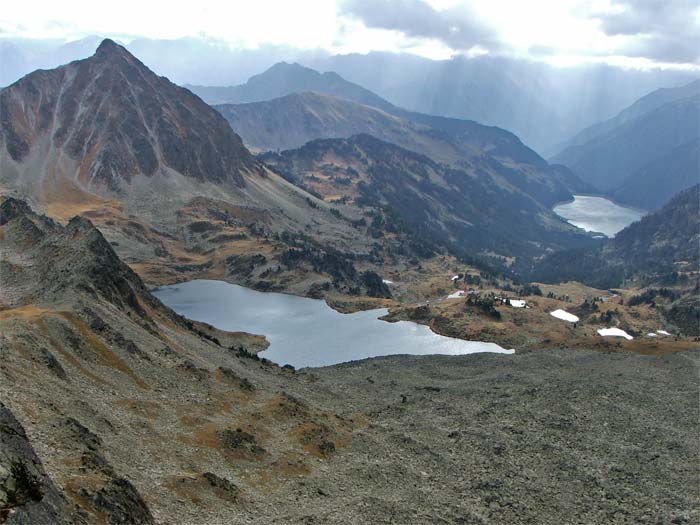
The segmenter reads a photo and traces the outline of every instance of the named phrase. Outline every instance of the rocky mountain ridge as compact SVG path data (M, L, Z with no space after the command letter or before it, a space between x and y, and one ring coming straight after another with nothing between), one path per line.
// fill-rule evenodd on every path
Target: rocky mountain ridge
M325 248L364 255L370 253L373 241L358 234L347 219L329 212L331 208L272 172L253 157L220 114L191 93L154 74L124 48L109 40L102 42L94 56L50 71L36 71L0 92L0 194L22 198L61 222L81 213L94 221L123 258L154 282L207 272L220 276L235 274L234 279L247 279L244 273L232 271L241 252L256 252L260 261L279 257L289 246L280 241L270 250L270 235L314 233L314 241ZM303 275L284 284L304 294L319 277L314 274L309 282ZM210 243L204 239L210 235L218 240Z
M245 143L257 151L293 149L301 146L310 140L326 138L346 138L356 134L365 133L464 170L471 170L476 162L485 161L490 165L489 174L503 186L529 196L538 202L547 206L571 198L571 191L584 192L593 191L592 186L586 184L564 166L552 166L521 142L515 135L499 128L484 126L475 122L414 113L388 104L375 105L314 92L294 93L276 99L246 104L224 104L215 106L240 133Z
M383 237L383 228L390 232L406 230L416 245L423 246L424 250L435 250L439 246L463 257L491 254L518 254L525 257L562 245L586 244L588 240L562 224L558 218L548 216L550 211L521 193L504 191L488 174L489 159L474 159L474 169L469 172L438 163L423 155L414 153L366 134L361 134L345 139L322 139L311 141L299 149L261 155L262 160L290 180L328 201L351 205L381 212L373 217L370 232L373 237Z

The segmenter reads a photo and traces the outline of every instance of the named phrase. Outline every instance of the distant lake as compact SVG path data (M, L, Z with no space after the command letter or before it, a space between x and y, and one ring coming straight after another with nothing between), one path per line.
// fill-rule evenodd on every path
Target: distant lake
M569 203L558 205L553 210L556 214L562 217L572 224L587 231L601 233L609 237L614 237L616 233L623 229L630 224L640 219L645 214L639 210L621 206L605 198L579 195L574 195L574 200Z
M208 323L222 330L247 332L265 335L271 346L259 355L281 365L290 364L296 368L324 366L372 357L399 354L435 354L458 355L480 352L513 353L493 343L471 342L437 335L426 326L406 321L391 323L377 319L388 312L385 308L349 314L341 314L332 309L323 301L276 293L264 293L220 281L206 280L193 280L185 283L163 287L153 291L154 295L178 313L191 319Z

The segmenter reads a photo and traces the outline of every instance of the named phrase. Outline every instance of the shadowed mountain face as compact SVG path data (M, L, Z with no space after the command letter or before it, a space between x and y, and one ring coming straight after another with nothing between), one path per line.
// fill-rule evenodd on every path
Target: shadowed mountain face
M679 88L659 90L644 97L612 119L588 128L569 141L569 145L552 159L570 168L583 179L623 203L647 209L656 209L666 203L671 196L700 181L700 169L698 165L698 144L700 140L700 80Z
M653 210L659 208L669 201L675 193L700 182L700 142L697 138L673 149L655 159L625 179L621 185L609 194L617 201L644 209Z
M638 279L643 275L652 282L675 272L697 272L700 268L700 253L698 249L700 242L700 185L696 185L677 195L661 209L628 226L595 250L577 251L566 251L551 255L538 263L534 273L536 279L546 281L558 281L575 280L599 287L611 287L620 286L624 279Z
M548 206L571 198L571 191L588 191L592 188L581 181L564 167L554 168L532 150L523 145L515 135L499 128L484 126L474 122L427 115L407 111L388 104L378 107L324 94L306 92L295 93L267 101L245 104L224 104L215 106L241 135L246 145L257 150L276 150L296 148L311 140L322 138L346 138L352 135L365 133L467 171L473 170L476 163L480 163L500 185L522 193Z
M570 147L584 144L591 140L643 115L672 102L699 96L700 92L700 79L688 84L673 88L664 88L658 89L640 98L632 104L621 111L613 118L595 124L583 130L562 144L558 150L563 151Z
M427 157L363 134L344 139L315 140L298 149L261 155L261 159L290 180L327 200L382 210L383 215L373 220L378 231L393 232L407 226L425 246L443 246L462 256L478 253L532 255L551 247L585 242L585 237L576 234L570 227L528 196L502 188L490 174L493 169L493 160L488 157L474 157L469 172L435 162Z
M117 190L121 185L140 175L146 176L173 171L195 180L244 184L243 173L259 172L259 166L223 118L191 93L154 74L122 47L105 39L92 57L48 71L35 71L0 92L0 110L2 114L0 125L0 163L5 173L44 170L43 175L60 175L84 188Z

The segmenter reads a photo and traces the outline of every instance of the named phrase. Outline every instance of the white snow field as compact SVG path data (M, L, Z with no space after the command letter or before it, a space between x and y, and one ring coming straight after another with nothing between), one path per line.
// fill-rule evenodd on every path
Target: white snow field
M562 309L558 309L550 313L550 315L561 320L573 323L579 322L579 317L566 311Z
M628 340L633 340L633 337L628 334L623 330L618 328L604 328L596 330L598 334L604 337L608 336L617 337L623 337Z

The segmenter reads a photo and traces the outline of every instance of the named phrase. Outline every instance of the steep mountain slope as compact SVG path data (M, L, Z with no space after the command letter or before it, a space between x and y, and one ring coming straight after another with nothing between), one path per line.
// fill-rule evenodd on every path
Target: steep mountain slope
M5 523L49 523L59 525L73 523L66 501L53 482L46 474L42 464L28 440L25 430L10 410L0 400L0 522Z
M200 181L233 182L243 186L243 174L261 173L260 169L239 138L219 115L187 91L155 75L122 47L106 39L98 48L93 57L51 70L35 72L0 92L0 109L2 113L0 140L4 154L0 157L4 181L11 177L27 178L42 165L53 164L51 177L65 177L67 181L90 191L99 191L104 188L115 191L138 176L151 176L171 170ZM50 175L44 173L38 191Z
M650 282L662 281L670 274L700 272L700 185L696 185L676 196L660 210L648 215L619 232L600 247L594 250L561 252L549 256L538 263L534 273L535 279L549 281L575 280L599 287L609 287L620 286L625 279L643 279Z
M241 392L235 378L247 366L220 344L244 348L252 352L265 347L265 339L244 334L228 334L181 318L154 298L133 271L119 260L107 240L85 219L77 217L63 227L46 217L34 214L26 203L8 198L0 206L0 345L3 355L0 386L3 419L10 422L7 410L22 419L49 476L43 473L26 440L13 447L3 439L0 469L12 465L16 494L3 503L2 513L10 513L9 523L42 522L105 522L153 523L155 519L147 501L152 500L155 484L146 480L157 471L177 469L166 456L158 460L159 468L150 472L137 466L161 453L147 445L159 443L157 450L174 442L167 425L149 423L156 405L177 407L179 394L172 386L177 384L188 392L188 403L198 403L197 374L213 378L214 370L228 361L226 388ZM3 472L0 495L11 494ZM153 393L170 390L168 402ZM27 495L17 496L40 481L41 485ZM177 423L178 431L188 433L187 427ZM216 476L207 490L213 495ZM53 482L62 489L58 496Z
M239 104L223 104L214 106L238 132L248 148L258 151L280 150L297 148L312 140L320 138L341 138L365 132L385 140L403 145L429 143L421 147L425 150L433 150L436 157L456 161L465 155L448 143L443 143L441 136L430 137L427 127L400 118L374 107L321 93L308 92L294 93L262 102Z
M215 106L241 135L246 145L259 150L278 150L298 147L310 140L320 138L345 138L357 133L366 133L468 171L477 163L486 158L490 173L501 185L523 193L546 205L570 198L570 190L586 191L589 187L563 167L555 169L530 149L523 145L516 136L504 130L481 125L475 122L414 113L389 105L379 108L341 98L309 92L289 95L268 101L246 104L226 104Z
M588 127L559 146L557 150L562 151L572 146L582 145L599 136L609 132L626 123L669 103L689 98L700 96L700 80L696 80L687 84L678 87L658 89L642 97L629 106L618 113L615 117Z
M441 245L462 256L476 253L505 255L509 253L530 256L556 245L581 243L586 241L545 208L526 196L500 187L489 174L491 160L487 157L474 159L470 172L437 163L426 157L364 134L344 139L323 139L310 142L298 149L262 155L261 159L288 178L327 200L381 211L380 215L372 216L373 237L382 235L381 224L390 232L410 228L417 240L426 247Z
M628 113L598 127L600 132L584 143L570 146L553 157L552 161L566 165L586 181L606 192L611 192L623 184L634 184L632 177L639 174L640 178L637 182L641 189L642 199L627 199L626 203L638 205L642 202L651 200L657 206L664 200L653 200L653 187L646 188L647 180L652 181L662 176L664 164L658 160L674 151L676 168L689 171L680 178L668 178L669 193L673 194L686 188L685 182L695 176L693 182L697 181L698 167L692 158L693 150L684 146L700 140L700 93L697 82L687 87L694 94L658 106L637 116L636 111L647 106L642 102L638 108L631 108ZM622 191L616 195L625 198ZM685 94L685 88L679 92Z
M700 182L700 140L694 139L687 143L671 150L655 159L625 179L619 187L609 194L618 202L644 209L653 210L660 208L670 200L677 192Z

